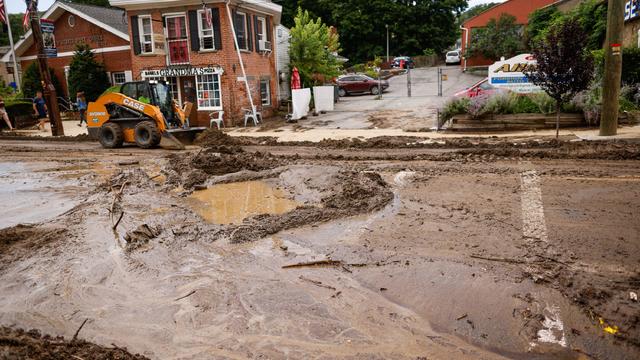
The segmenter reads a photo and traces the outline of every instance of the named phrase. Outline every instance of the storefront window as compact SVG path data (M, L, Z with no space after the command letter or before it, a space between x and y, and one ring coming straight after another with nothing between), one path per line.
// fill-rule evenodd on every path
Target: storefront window
M197 92L198 108L201 109L207 110L221 109L220 79L219 74L208 74L206 75L199 75L196 77L197 81Z

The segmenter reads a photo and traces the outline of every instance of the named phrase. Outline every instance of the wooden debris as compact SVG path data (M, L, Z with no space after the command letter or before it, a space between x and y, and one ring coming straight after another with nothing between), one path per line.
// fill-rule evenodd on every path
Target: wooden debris
M294 268L304 267L323 266L342 266L344 262L336 260L327 259L323 260L313 261L308 262L304 262L282 266L283 269Z
M301 275L299 277L301 280L309 282L317 286L333 290L334 290L335 292L336 288L328 285L323 284L321 281L319 281L307 278Z

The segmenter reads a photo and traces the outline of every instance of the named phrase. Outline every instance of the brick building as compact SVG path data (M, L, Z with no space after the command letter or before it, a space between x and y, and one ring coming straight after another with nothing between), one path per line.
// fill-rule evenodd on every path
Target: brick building
M57 56L48 59L48 64L53 70L63 88L64 95L68 96L67 78L69 66L77 43L86 43L92 48L97 60L103 63L113 84L122 83L132 78L130 48L127 20L124 10L57 1L40 18L52 21L55 28L54 33ZM34 43L31 30L29 30L23 39L16 44L16 54L23 72L37 57L37 50ZM3 62L9 62L9 53L2 58Z
M160 79L168 82L177 101L181 104L189 102L195 105L190 117L190 125L209 126L209 113L224 111L225 124L237 124L243 119L244 109L251 109L246 83L248 83L254 106L266 117L271 116L277 104L278 80L276 65L276 47L272 45L275 38L274 28L280 23L281 7L267 0L230 0L228 4L222 1L200 0L171 1L137 0L110 0L111 5L124 8L127 12L131 42L132 71L134 79ZM246 80L243 76L235 45L236 39L246 72ZM211 9L209 22L206 9ZM235 28L236 38L232 35Z
M555 2L557 0L510 0L492 7L485 11L467 20L462 26L461 50L464 56L469 43L473 37L474 30L485 27L490 19L497 19L503 14L510 14L516 18L516 23L525 26L528 22L528 18L531 13L537 9L544 7ZM461 65L464 69L475 66L484 66L492 64L494 61L479 56L473 57L468 57L465 55Z

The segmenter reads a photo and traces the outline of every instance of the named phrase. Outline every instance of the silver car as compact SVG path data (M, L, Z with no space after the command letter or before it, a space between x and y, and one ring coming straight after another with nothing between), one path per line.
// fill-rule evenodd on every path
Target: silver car
M460 64L461 60L461 54L459 50L453 50L455 51L450 51L446 53L445 62L447 64Z

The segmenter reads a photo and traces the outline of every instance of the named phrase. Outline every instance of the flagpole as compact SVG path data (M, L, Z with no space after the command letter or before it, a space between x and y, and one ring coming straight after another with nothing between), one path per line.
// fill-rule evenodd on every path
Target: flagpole
M11 52L13 60L14 78L17 87L17 91L20 91L21 89L19 70L18 70L13 39L12 37L12 33L10 21L10 16L7 9L6 1L3 1L3 4L6 17L6 22L8 30L9 42L10 42Z

